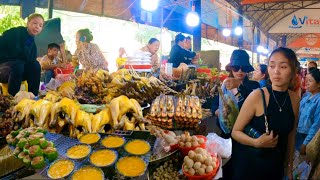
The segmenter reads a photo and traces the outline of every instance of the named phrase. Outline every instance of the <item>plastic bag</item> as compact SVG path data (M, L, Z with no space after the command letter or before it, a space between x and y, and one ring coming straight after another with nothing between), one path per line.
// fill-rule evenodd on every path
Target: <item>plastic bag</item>
M213 154L215 153L219 155L219 156L223 158L227 158L231 157L232 151L232 143L231 138L227 139L222 138L215 133L209 133L207 136L206 149L209 153Z
M312 168L311 164L310 164L305 161L304 161L301 163L294 169L293 174L293 179L308 179L310 172Z
M75 76L72 74L59 74L55 76L55 80L56 79L62 82L70 81L70 80L74 79Z
M154 144L153 151L153 158L156 159L160 159L168 154L168 153L170 149L170 147L164 139L164 138L157 137L157 138Z
M222 89L218 88L219 92L219 120L221 128L224 132L224 133L228 134L232 132L231 131L239 113L239 111L237 101L234 95L230 91L226 90L225 86L224 85L220 88Z
M51 78L50 82L47 84L46 85L46 89L52 90L56 91L59 86L61 86L61 84L65 81L62 81L58 79Z

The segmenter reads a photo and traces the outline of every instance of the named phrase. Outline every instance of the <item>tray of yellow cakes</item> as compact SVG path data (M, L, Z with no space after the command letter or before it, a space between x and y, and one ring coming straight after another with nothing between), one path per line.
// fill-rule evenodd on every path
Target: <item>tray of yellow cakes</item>
M114 179L112 180L121 179L147 179L147 169L150 159L153 146L156 138L147 132L133 131L116 131L115 133L109 134L88 133L80 137L79 140L67 137L60 139L56 146L60 153L58 159L49 164L45 168L41 169L38 173L45 178L56 179L62 179L62 178L75 180L88 179Z

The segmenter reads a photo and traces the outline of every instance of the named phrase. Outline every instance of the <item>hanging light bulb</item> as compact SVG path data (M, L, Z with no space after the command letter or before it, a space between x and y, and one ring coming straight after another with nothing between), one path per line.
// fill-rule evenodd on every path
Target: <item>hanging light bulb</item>
M186 18L186 22L188 26L194 27L199 25L200 19L200 18L197 12L195 12L195 6L196 5L192 4L192 10L187 14Z
M266 47L263 51L264 54L268 55L269 51Z
M223 36L227 37L231 35L231 30L227 28L224 28L222 32Z
M236 35L238 36L242 35L243 31L242 27L238 26L234 29L235 36Z
M257 52L259 53L263 53L264 51L264 47L260 45L257 47Z
M141 0L141 8L147 11L154 11L158 8L159 0Z

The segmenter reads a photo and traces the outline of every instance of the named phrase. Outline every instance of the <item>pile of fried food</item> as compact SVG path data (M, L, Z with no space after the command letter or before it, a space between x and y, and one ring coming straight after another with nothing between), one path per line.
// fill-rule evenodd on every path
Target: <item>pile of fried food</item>
M108 95L104 98L105 102L108 102L115 97L122 95L125 95L130 98L135 98L140 104L144 104L148 102L152 102L156 97L162 93L166 94L171 93L176 94L177 92L171 89L158 79L156 77L152 76L148 78L146 77L142 77L138 74L136 72L125 69L122 69L110 75L113 77L112 82L108 84Z
M197 96L191 96L182 94L177 97L168 95L161 95L156 98L153 102L151 106L150 112L146 117L151 120L153 124L165 129L182 128L194 128L198 127L198 123L202 118L202 112L200 100ZM176 128L173 124L175 120Z
M201 99L211 98L217 95L218 95L218 91L217 87L220 87L220 81L218 80L214 81L198 80L193 80L188 82L188 85L185 91L184 90L184 94L186 94L194 96L196 95Z
M107 125L109 125L111 129L118 130L146 130L145 125L147 121L143 118L142 109L139 103L134 99L130 99L125 96L120 96L111 100L110 104L107 104L105 109L96 114L86 112L80 109L80 103L68 98L62 98L60 101L53 93L48 93L46 97L37 101L28 99L24 99L15 106L12 112L12 118L15 123L21 124L23 128L32 127L41 127L52 132L61 133L64 128L67 127L69 132L70 137L75 137L79 138L83 133L104 132Z
M168 87L158 79L153 76L149 77L142 77L138 74L136 72L125 69L122 69L118 71L111 74L110 75L108 71L100 70L96 72L90 70L82 73L80 77L77 78L76 83L66 82L62 84L63 88L59 87L58 92L63 97L67 97L71 99L74 97L76 99L82 104L101 104L108 103L114 98L119 96L124 95L130 98L135 98L140 104L144 104L148 102L152 102L156 97L162 93L178 93Z
M103 104L103 98L108 95L108 91L107 84L111 82L112 78L113 77L109 75L108 71L100 70L96 72L94 72L90 70L91 71L84 72L77 80L76 86L75 89L76 94L76 98L80 103L85 104Z
M10 133L10 132L14 130L17 130L21 127L17 124L14 124L13 120L12 122L12 112L13 108L9 108L11 109L8 109L1 115L0 120L0 136L4 137L5 136Z
M7 96L3 96L5 95L0 94L0 112L4 112L8 109L13 105L13 97L9 95Z

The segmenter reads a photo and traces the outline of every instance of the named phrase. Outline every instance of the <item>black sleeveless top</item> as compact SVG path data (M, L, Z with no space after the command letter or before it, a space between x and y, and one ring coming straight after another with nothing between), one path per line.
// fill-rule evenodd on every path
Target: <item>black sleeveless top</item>
M293 128L294 124L294 114L290 98L288 91L284 92L273 91L274 95L273 96L271 87L267 87L268 91L270 95L269 102L267 106L267 115L269 126L269 131L273 130L275 136L279 135L277 147L273 148L256 148L249 146L243 145L239 143L234 143L233 160L233 179L273 179L275 180L283 178L284 169L284 165L286 157L287 146L288 140L288 136ZM262 134L266 132L264 116L262 115L260 116L255 116L248 125L255 129ZM279 110L279 106L281 106L282 111ZM278 106L277 102L280 104ZM276 103L275 97L277 101Z

